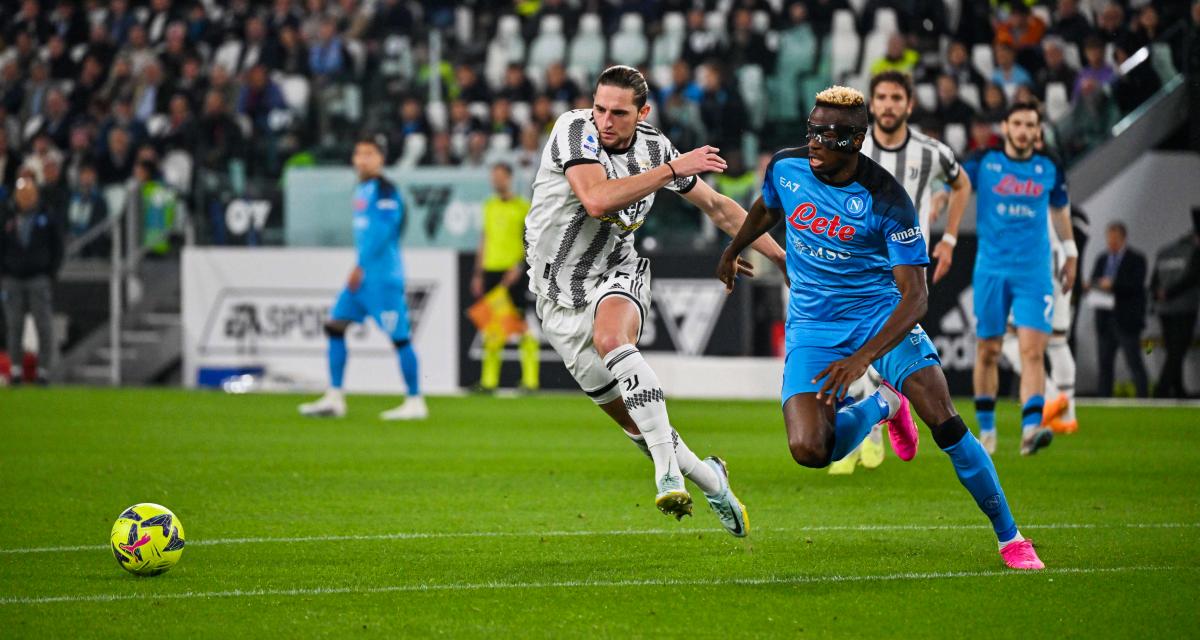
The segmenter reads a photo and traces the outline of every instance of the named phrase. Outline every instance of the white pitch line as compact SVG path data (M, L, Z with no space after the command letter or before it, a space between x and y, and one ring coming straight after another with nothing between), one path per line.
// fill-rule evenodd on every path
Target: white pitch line
M360 595L408 592L475 591L492 590L583 588L621 588L651 586L757 586L802 585L834 583L884 582L1021 576L1034 577L1050 575L1078 575L1193 570L1198 567L1181 567L1142 565L1136 566L1097 568L1055 568L1039 571L994 570L990 571L907 573L867 575L771 576L761 578L624 580L525 582L438 583L368 587L327 587L284 589L257 589L157 594L91 594L0 598L0 605L25 605L92 602L111 602L137 600L176 600L276 596Z
M722 533L723 529L706 529L659 528L638 530L522 531L518 532L403 532L380 534L336 535L285 537L252 537L188 540L188 547L266 543L281 544L321 542L408 540L527 537L583 537L655 535L687 535L701 533ZM951 531L988 529L987 524L930 525L882 524L868 525L834 525L792 528L763 528L758 531L787 532L877 532L900 531ZM1031 532L1038 530L1132 528L1141 529L1200 528L1200 523L1163 523L1071 523L1027 524L1023 527ZM0 549L0 555L107 550L109 545L74 545L66 546Z

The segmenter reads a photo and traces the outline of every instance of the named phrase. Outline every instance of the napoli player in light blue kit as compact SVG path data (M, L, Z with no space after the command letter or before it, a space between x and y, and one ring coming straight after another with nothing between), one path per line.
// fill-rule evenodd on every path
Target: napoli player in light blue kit
M354 192L354 233L358 261L345 287L338 296L325 329L328 339L330 389L317 401L300 405L302 415L338 417L345 416L346 405L342 389L347 357L345 334L350 323L360 323L369 317L390 337L396 349L401 372L407 387L408 397L403 404L380 415L384 420L418 420L428 417L428 409L421 393L418 362L413 346L405 296L404 273L399 247L404 208L398 189L381 174L387 147L383 137L367 137L360 139L355 145L353 164L359 180Z
M977 193L977 222L978 244L973 280L977 349L974 377L976 415L980 426L980 439L990 454L996 447L995 398L998 388L998 364L1010 311L1018 333L1021 366L1020 395L1023 404L1021 454L1030 455L1052 443L1053 432L1042 425L1045 377L1044 358L1053 327L1054 286L1060 286L1068 293L1075 281L1078 253L1073 237L1064 171L1057 162L1035 149L1040 136L1040 115L1036 103L1014 103L1001 124L1005 139L1003 149L988 149L965 161L963 167ZM1048 222L1053 222L1066 258L1056 284L1051 267L1052 254Z
M818 94L809 119L808 145L777 152L766 170L761 197L754 203L740 231L722 256L717 275L731 291L737 274L736 261L741 251L782 219L786 219L788 273L790 286L782 401L790 452L797 464L820 469L854 451L878 421L887 420L894 450L903 461L916 454L918 436L908 402L931 430L935 443L949 456L959 479L991 521L1006 565L1015 569L1044 569L1031 543L1020 535L991 460L954 408L935 347L917 323L927 309L926 268L928 257L916 210L902 186L884 169L860 152L867 126L867 111L862 93L845 87L833 87ZM865 373L872 364L885 381L877 391L857 402L847 399L848 387Z

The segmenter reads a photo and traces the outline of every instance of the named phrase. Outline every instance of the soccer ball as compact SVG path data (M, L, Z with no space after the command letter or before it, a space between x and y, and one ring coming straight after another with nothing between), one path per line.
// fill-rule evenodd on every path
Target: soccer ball
M112 551L117 561L122 568L138 576L154 576L164 573L178 562L185 546L184 529L179 519L166 507L152 503L140 503L128 508L119 516L112 529L111 536Z

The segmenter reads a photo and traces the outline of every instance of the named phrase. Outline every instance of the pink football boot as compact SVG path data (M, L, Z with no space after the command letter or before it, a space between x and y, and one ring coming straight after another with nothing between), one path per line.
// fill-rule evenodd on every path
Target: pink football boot
M1031 540L1026 539L1009 543L1000 550L1000 554L1008 567L1020 570L1038 570L1045 569L1045 565L1037 555Z
M888 432L894 452L902 461L908 461L914 458L918 450L919 435L910 411L910 404L907 398L888 382L884 380L882 384L895 393L900 399L901 404L895 415L887 420Z

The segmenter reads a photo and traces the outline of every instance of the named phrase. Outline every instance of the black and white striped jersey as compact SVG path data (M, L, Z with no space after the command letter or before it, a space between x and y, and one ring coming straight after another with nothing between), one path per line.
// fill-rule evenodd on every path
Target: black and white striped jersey
M911 198L918 212L920 225L928 247L930 238L930 215L932 198L935 189L939 190L956 179L961 168L952 150L945 144L908 127L908 137L899 147L889 149L876 143L872 130L865 137L861 152L879 164L897 179Z
M637 258L632 235L642 224L655 199L653 193L623 209L599 218L590 217L570 186L565 173L570 166L585 163L600 163L610 180L623 178L650 170L679 155L668 139L654 127L644 122L638 124L633 140L627 149L604 149L590 109L568 111L557 120L546 145L533 184L533 196L525 227L526 259L530 266L530 290L565 307L580 309L590 302L594 291L606 274L622 268L631 268ZM694 176L670 182L666 188L681 193L689 191L697 183Z

